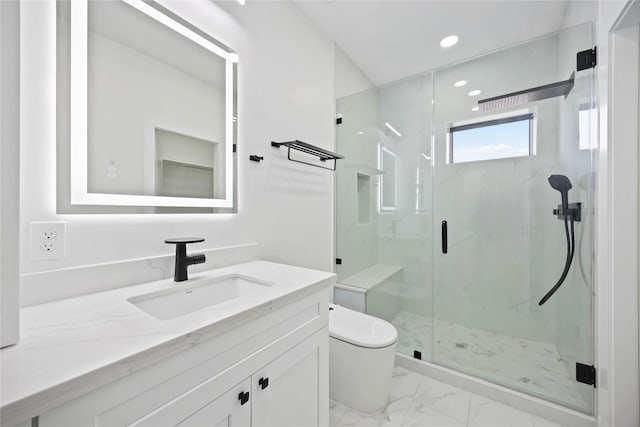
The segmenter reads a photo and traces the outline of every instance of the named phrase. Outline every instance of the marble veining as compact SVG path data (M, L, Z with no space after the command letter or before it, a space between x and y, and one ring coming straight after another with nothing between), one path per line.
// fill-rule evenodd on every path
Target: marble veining
M562 427L561 425L500 403L407 370L401 367L394 367L389 405L379 413L371 415L360 413L334 401L330 402L330 427L471 427Z
M589 403L579 390L580 386L568 371L563 359L555 345L509 336L502 335L445 321L436 320L404 311L402 311L392 321L399 333L398 351L412 356L415 349L422 352L422 358L464 372L531 394L537 395L581 409L588 409Z
M235 274L258 278L273 283L266 291L255 294L249 294L169 320L158 320L127 301L131 297L178 286L172 278L29 307L21 310L21 339L17 345L3 349L0 353L1 372L0 384L2 417L20 417L35 407L41 409L46 405L61 404L67 399L88 391L179 351L185 350L208 338L229 330L305 296L335 284L335 274L263 261L253 261L190 275L190 282Z

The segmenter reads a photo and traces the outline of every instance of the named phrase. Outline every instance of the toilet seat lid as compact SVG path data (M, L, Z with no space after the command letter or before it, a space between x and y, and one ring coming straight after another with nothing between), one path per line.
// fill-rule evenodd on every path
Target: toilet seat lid
M380 348L387 347L393 344L397 341L398 336L396 328L387 321L356 311L332 304L329 319L329 335L334 338L362 347L371 348Z

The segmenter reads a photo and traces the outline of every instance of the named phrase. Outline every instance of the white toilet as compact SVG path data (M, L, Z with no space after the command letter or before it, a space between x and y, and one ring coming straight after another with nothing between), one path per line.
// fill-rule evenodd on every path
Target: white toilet
M343 307L331 304L329 319L330 351L330 397L341 404L364 413L376 413L387 407L395 357L398 333L394 326L384 320Z

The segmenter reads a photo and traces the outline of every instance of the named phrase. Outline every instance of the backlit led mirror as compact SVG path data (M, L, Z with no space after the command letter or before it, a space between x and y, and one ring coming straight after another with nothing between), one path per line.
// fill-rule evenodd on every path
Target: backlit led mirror
M59 10L59 23L66 10L70 27L69 47L70 97L69 137L70 141L70 204L77 205L232 208L234 198L234 177L235 75L238 59L235 53L186 21L155 3L136 0L110 1L72 0Z

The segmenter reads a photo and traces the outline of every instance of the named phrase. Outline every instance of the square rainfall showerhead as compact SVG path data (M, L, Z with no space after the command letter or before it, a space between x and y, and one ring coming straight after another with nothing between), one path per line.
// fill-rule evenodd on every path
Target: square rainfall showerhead
M562 81L511 93L490 98L483 99L478 101L478 105L482 111L491 111L510 108L529 103L559 96L567 97L574 85L574 74L573 72L568 80Z

